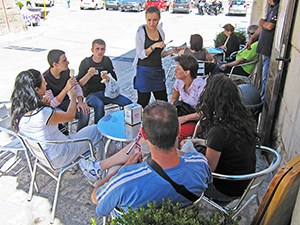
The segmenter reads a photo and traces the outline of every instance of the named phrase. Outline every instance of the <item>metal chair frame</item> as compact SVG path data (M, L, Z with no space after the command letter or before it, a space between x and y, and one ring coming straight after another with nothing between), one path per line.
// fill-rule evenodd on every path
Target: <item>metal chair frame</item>
M36 182L36 178L37 166L41 169L54 179L57 183L53 202L52 207L51 218L50 223L53 224L54 222L55 215L58 198L61 179L64 173L78 164L80 159L83 158L85 159L90 158L95 159L94 152L94 148L93 144L91 140L86 138L78 139L71 139L59 141L55 141L37 140L19 132L18 135L23 141L23 143L30 152L34 158L33 170L32 175L28 197L27 201L31 201L33 194L33 187ZM89 146L89 150L83 155L81 155L70 164L66 166L59 168L55 168L50 161L42 148L42 144L57 144L74 143L78 142L88 142Z
M271 174L274 170L278 168L281 160L279 153L275 150L271 148L264 146L257 146L257 150L261 151L273 156L273 158L268 167L260 171L254 173L242 175L227 175L215 173L212 173L214 179L218 179L235 181L240 180L251 180L244 192L242 196L234 200L227 204L228 205L223 206L217 203L205 196L204 195L202 199L206 202L222 212L227 216L232 216L230 217L235 218L252 200L256 199L257 206L260 204L258 193L258 188L263 182L268 174ZM254 192L251 196L250 191Z
M8 157L11 156L6 154L8 152L14 155L13 157L8 160L13 160L13 163L4 171L0 171L0 176L7 173L13 166L20 162L21 159L19 157L19 152L24 152L31 175L32 175L32 166L28 153L26 149L23 145L23 140L19 137L18 137L16 133L9 128L11 128L11 124L10 109L5 106L10 104L10 101L2 101L0 104L1 109L0 112L0 133L2 133L6 135L8 135L11 140L10 142L6 143L0 143L0 155L3 160Z
M246 83L251 83L251 78L253 74L253 72L255 69L253 70L249 76L244 76L236 74L233 74L233 72L234 68L244 66L246 65L257 64L258 61L251 61L237 65L233 66L231 69L229 75L228 73L229 78L234 79L239 79L246 80Z

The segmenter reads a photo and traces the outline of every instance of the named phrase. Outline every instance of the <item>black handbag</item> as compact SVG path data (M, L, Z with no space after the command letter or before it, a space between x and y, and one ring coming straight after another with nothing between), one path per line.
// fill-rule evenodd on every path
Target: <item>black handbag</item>
M176 100L173 105L175 106L177 110L177 114L178 116L182 116L194 113L196 112L196 110L188 104L182 101Z

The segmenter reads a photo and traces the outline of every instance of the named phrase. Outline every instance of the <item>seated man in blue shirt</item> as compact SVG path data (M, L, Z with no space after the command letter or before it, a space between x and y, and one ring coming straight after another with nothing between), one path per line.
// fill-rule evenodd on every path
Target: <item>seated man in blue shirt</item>
M179 155L175 145L179 131L179 124L176 109L169 103L162 101L154 101L145 108L143 112L143 119L142 123L141 134L149 147L152 159L164 170L167 175L177 183L183 185L191 192L200 197L212 180L211 170L204 156L196 151L187 152L183 156ZM92 194L92 201L97 205L96 211L99 216L106 216L115 208L121 209L127 212L129 207L136 209L142 206L147 207L147 202L155 201L159 204L165 199L169 198L174 202L181 202L185 206L191 203L189 200L175 190L170 183L163 178L150 167L146 161L141 162L142 153L136 152L130 157L123 167L101 180L95 188Z

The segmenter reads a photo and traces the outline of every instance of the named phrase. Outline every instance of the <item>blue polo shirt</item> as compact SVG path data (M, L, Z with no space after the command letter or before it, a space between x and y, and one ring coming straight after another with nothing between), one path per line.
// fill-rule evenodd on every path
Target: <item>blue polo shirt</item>
M169 182L156 173L145 161L141 163L122 167L117 174L110 179L111 180L98 189L96 193L98 204L96 208L96 213L100 216L106 216L116 207L122 209L126 212L128 211L128 207L135 208L142 206L146 207L148 202L155 201L159 204L165 199L169 198L174 202L180 202L184 205L190 204L191 202L183 196L176 192ZM179 184L183 184L188 190L199 196L203 193L212 179L211 171L206 159L203 155L197 152L187 152L184 156L180 156L180 162L176 167L170 168L165 170L169 177Z

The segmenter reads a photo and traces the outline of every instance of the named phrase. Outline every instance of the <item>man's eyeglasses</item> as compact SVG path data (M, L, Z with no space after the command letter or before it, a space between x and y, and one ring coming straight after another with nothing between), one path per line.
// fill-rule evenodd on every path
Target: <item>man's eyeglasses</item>
M253 35L255 33L253 32L248 31L247 34L249 35Z

